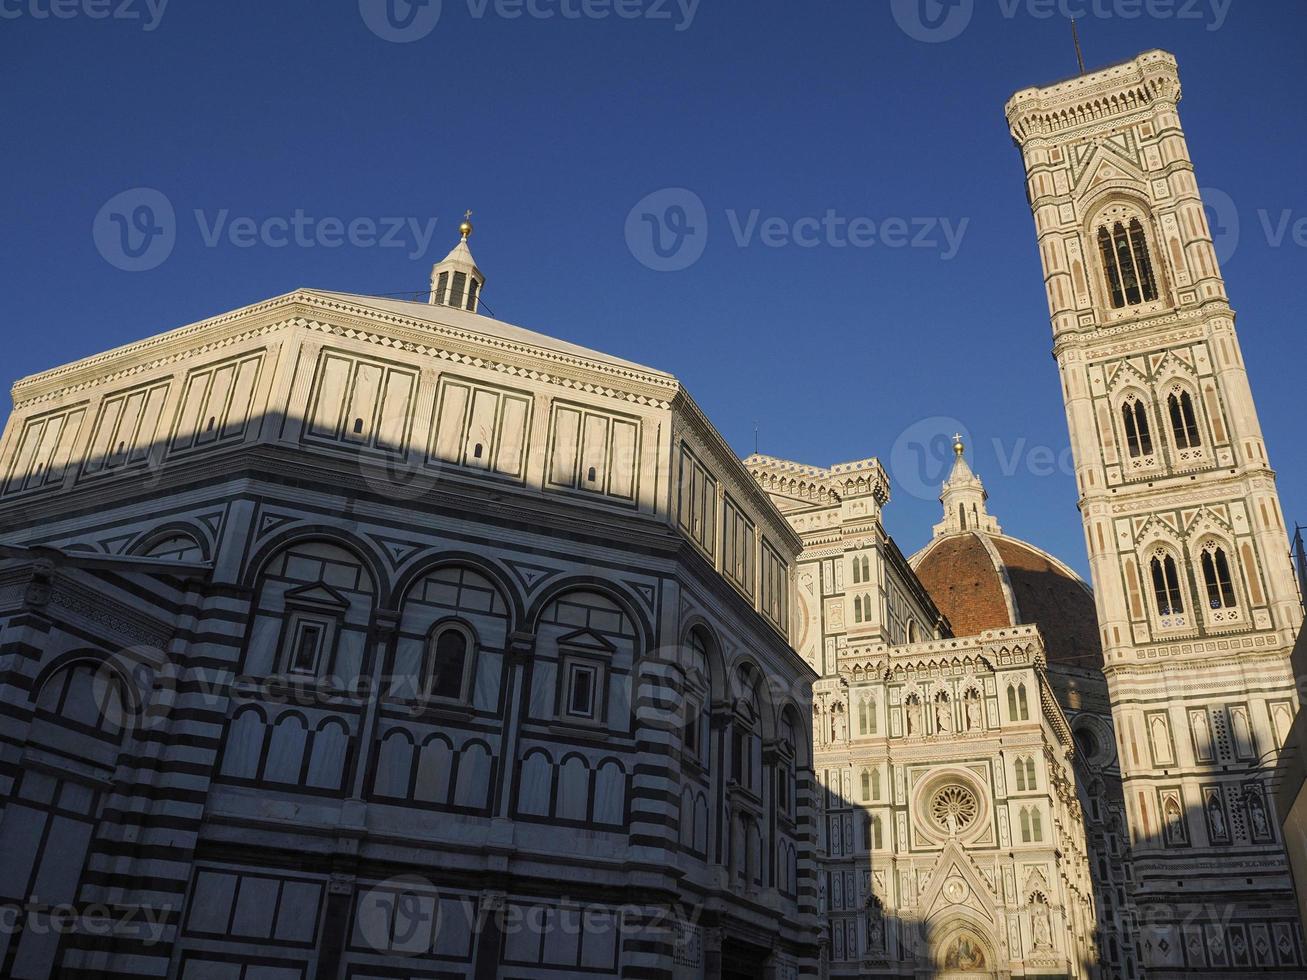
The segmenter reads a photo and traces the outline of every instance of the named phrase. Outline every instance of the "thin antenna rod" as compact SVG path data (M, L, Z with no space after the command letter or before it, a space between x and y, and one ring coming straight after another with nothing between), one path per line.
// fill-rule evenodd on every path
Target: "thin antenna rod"
M758 423L755 419L754 425L755 443L755 455L759 455L759 428Z
M1074 18L1071 20L1073 36L1080 74L1082 75L1086 74L1086 68L1079 35L1077 22Z

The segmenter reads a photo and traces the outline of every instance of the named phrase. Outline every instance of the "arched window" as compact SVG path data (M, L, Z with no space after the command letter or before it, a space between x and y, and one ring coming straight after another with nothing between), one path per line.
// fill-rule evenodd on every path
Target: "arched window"
M1024 762L1025 772L1025 784L1027 790L1032 791L1036 789L1036 771L1035 762L1033 757L1027 757Z
M1230 568L1224 549L1214 544L1209 544L1202 550L1201 565L1209 606L1213 609L1233 608L1237 603L1232 583Z
M1015 686L1009 685L1007 692L1008 709L1009 717L1013 720L1018 720L1019 716L1018 711Z
M854 623L861 623L863 618L863 609L861 596L856 596L854 602Z
M1164 616L1178 615L1184 611L1180 589L1176 562L1170 554L1160 553L1151 558L1150 566L1155 597L1159 615Z
M877 729L877 719L875 701L870 697L863 697L859 703L859 732L864 735L875 734Z
M1022 792L1027 791L1024 760L1018 757L1015 764L1015 785L1017 791Z
M461 626L447 625L434 631L430 643L430 653L427 691L429 696L453 700L462 700L465 696L466 681L469 677L468 663L471 650L468 633Z
M861 566L860 559L855 556L852 563L852 580L854 584L858 584L862 582L861 575Z
M872 769L871 774L871 800L876 801L881 801L881 773L878 767Z
M1119 309L1157 300L1158 289L1144 229L1138 218L1131 218L1128 223L1122 220L1115 221L1110 228L1103 224L1098 231L1098 241L1108 295L1113 309Z
M1029 720L1029 709L1026 686L1023 682L1017 686L1016 693L1017 715L1020 720Z
M967 530L967 519L964 505L960 504L958 505L959 524L960 530Z
M862 574L862 580L869 582L870 580L870 561L868 557L864 556L861 560Z
M1030 811L1027 807L1020 810L1020 820L1021 838L1024 843L1029 843L1031 840L1031 830Z
M1031 835L1034 842L1040 842L1043 840L1042 827L1042 818L1039 808L1031 808Z
M861 799L865 802L870 801L871 795L871 774L869 769L863 769L861 773Z
M910 644L916 642L918 638L916 625L915 621L909 620L907 624L906 637L906 642Z
M1131 458L1153 455L1153 442L1146 408L1141 400L1133 396L1123 403L1121 409L1124 431L1129 454Z
M1182 449L1195 448L1201 444L1200 436L1192 399L1188 391L1181 390L1172 392L1168 397L1167 402L1175 447Z

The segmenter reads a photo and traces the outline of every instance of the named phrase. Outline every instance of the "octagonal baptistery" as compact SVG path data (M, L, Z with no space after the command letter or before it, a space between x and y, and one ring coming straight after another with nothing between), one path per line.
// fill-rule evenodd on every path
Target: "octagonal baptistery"
M811 854L811 672L788 641L791 568L801 543L674 376L477 314L481 277L464 240L434 272L431 303L301 290L21 380L0 451L0 866L0 903L37 911L0 939L0 975L16 977L227 977L718 976L725 961L752 975L791 978L815 971L818 928ZM113 928L68 933L44 927L39 907L107 908Z

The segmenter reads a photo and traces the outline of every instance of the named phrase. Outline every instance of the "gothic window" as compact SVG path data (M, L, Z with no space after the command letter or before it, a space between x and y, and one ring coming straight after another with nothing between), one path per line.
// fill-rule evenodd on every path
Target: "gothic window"
M958 509L960 530L967 530L967 519L964 505L959 504Z
M469 662L473 646L467 630L459 625L447 624L434 631L429 644L429 668L427 693L432 697L453 700L463 700L466 696L467 681L470 677Z
M852 580L854 584L859 584L861 581L860 572L861 568L859 559L855 557L852 563Z
M865 556L861 558L861 573L863 581L870 581L870 561L868 557Z
M1201 443L1192 397L1187 390L1173 391L1168 397L1167 402L1175 447L1182 449L1196 448Z
M918 638L917 633L917 629L915 621L908 620L906 634L906 642L910 644L916 642Z
M873 699L869 697L863 697L859 703L859 728L861 735L876 734L877 726L876 706Z
M854 602L854 623L861 623L863 618L863 609L861 596L856 596Z
M1029 707L1026 687L1024 683L1008 686L1008 701L1009 715L1012 721L1023 720L1029 720Z
M1038 808L1022 808L1020 812L1020 820L1021 838L1023 843L1042 842L1042 819Z
M881 801L881 774L878 767L871 770L871 800L876 801Z
M1027 790L1032 791L1036 789L1036 775L1035 762L1033 757L1029 757L1024 760L1025 778L1025 785Z
M1121 219L1098 229L1098 243L1104 270L1107 291L1113 310L1155 301L1158 297L1158 288L1144 229L1138 218L1131 218L1128 223Z
M871 775L869 769L863 769L861 773L861 797L864 802L869 801L871 797Z
M1015 763L1015 784L1017 791L1023 792L1033 788L1033 786L1028 784L1026 773L1026 759L1018 758Z
M438 304L445 305L450 274L448 271L444 271L439 275L437 284L435 302Z
M1150 564L1154 593L1159 615L1164 616L1183 614L1183 603L1180 590L1177 566L1172 555L1164 553L1158 553L1151 559Z
M1154 448L1147 411L1142 401L1132 395L1122 405L1121 409L1124 431L1129 454L1133 458L1153 455Z
M1233 608L1237 603L1232 581L1228 560L1224 549L1214 544L1208 544L1203 550L1201 558L1201 567L1209 605L1213 609Z

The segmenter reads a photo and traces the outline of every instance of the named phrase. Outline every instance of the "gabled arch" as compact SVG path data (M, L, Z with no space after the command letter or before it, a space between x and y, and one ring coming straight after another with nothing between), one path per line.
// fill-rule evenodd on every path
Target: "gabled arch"
M440 569L452 566L467 567L488 579L497 589L509 609L509 632L519 628L526 618L524 601L510 575L497 564L481 555L463 551L442 551L436 554L419 554L405 564L397 575L393 587L387 595L385 608L399 609L417 583Z
M269 564L285 549L297 544L320 542L336 546L352 554L371 576L373 596L378 599L391 593L384 567L372 547L359 536L333 526L309 526L301 525L275 533L262 541L247 559L240 580L242 585L255 588L263 577Z
M212 544L209 538L198 525L187 522L175 521L162 524L142 533L126 548L126 554L137 556L148 556L149 552L172 539L188 539L200 553L200 561L210 561L213 553Z
M637 660L641 652L653 650L655 633L652 622L638 601L624 589L607 579L585 575L573 575L555 581L539 593L529 605L522 620L528 630L537 633L541 617L553 602L570 592L593 592L605 597L617 605L633 624L637 637Z

